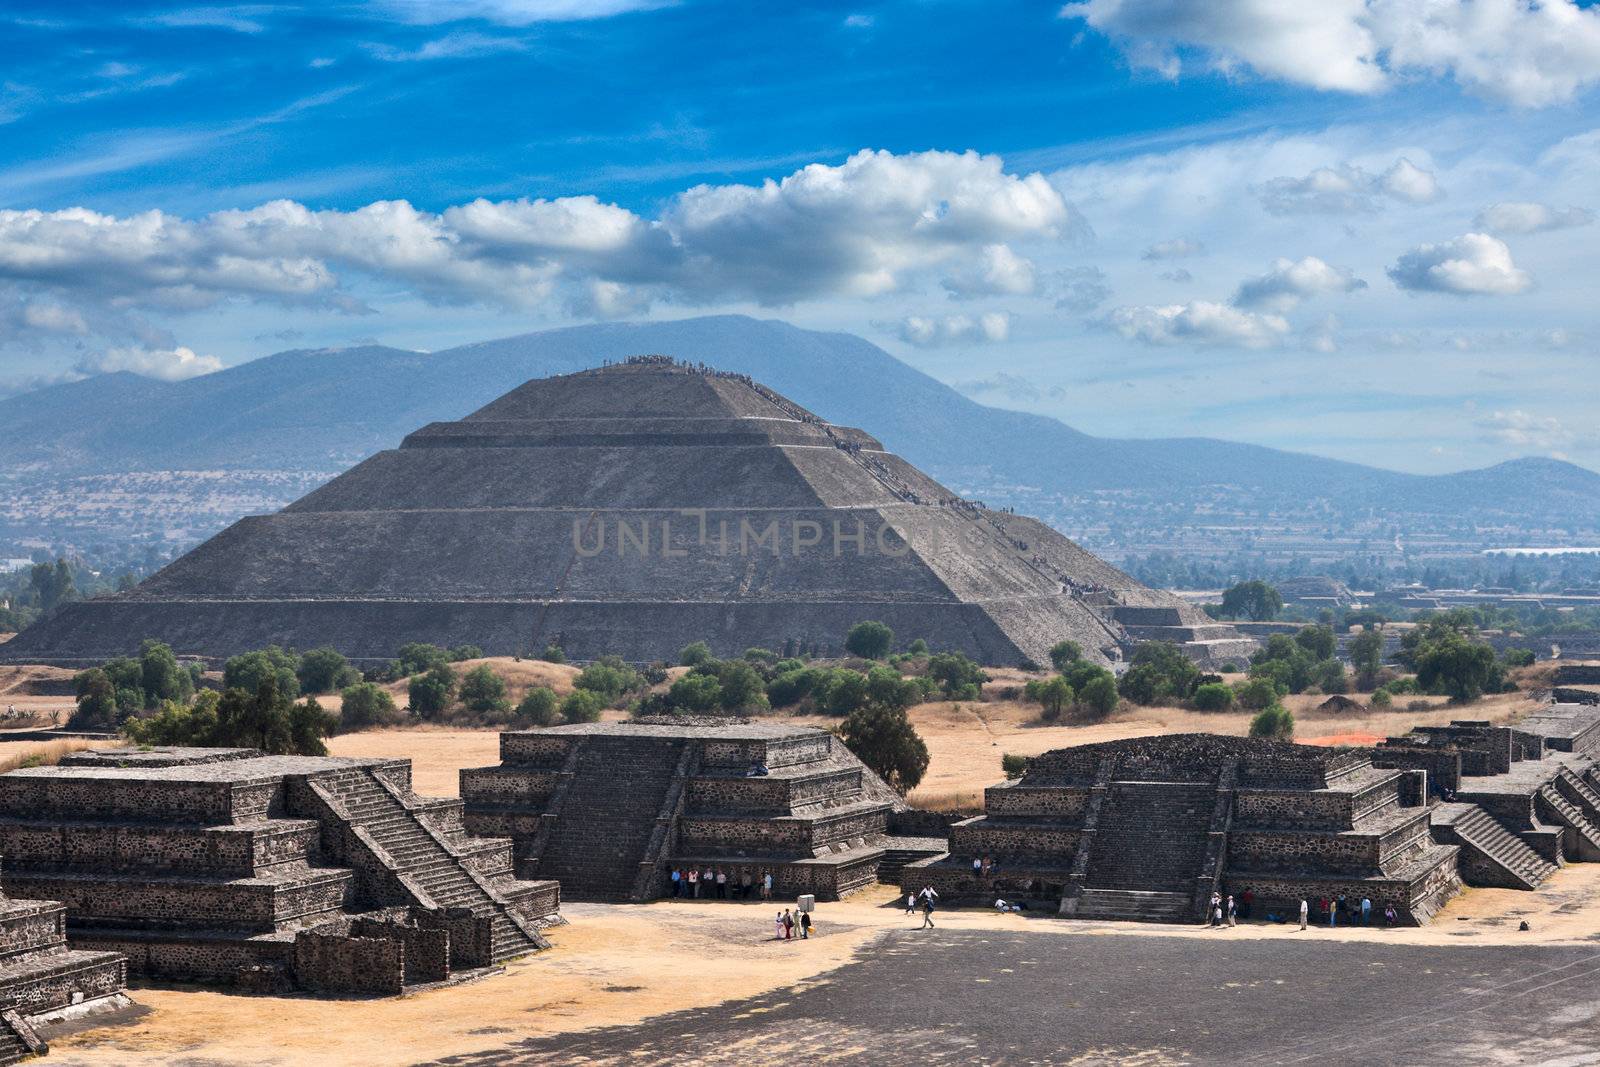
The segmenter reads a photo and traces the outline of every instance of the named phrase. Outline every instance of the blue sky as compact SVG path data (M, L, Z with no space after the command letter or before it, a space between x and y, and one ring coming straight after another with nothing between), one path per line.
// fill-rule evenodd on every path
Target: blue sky
M1563 0L1332 0L1316 5L1266 0L1094 0L1076 5L948 3L783 5L615 0L382 0L320 5L4 5L0 30L0 376L9 392L111 368L179 378L279 350L373 340L420 350L574 322L739 311L860 334L984 402L1048 413L1091 433L1133 436L1212 434L1413 470L1461 469L1519 455L1555 455L1600 468L1600 435L1589 412L1600 378L1593 211L1600 208L1600 11Z

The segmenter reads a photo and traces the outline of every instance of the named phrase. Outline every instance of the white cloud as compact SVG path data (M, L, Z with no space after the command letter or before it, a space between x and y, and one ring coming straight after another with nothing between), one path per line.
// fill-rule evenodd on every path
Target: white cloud
M52 333L84 335L89 332L87 321L78 311L55 304L30 303L23 306L20 312L20 324L27 328Z
M1072 267L1056 272L1049 278L1046 289L1047 295L1054 296L1056 309L1082 314L1091 311L1113 295L1104 272L1096 267Z
M999 371L987 379L975 380L957 383L955 388L972 395L997 393L1013 401L1061 400L1067 397L1068 391L1060 385L1044 386L1026 377L1004 371Z
M351 211L315 210L287 200L190 219L154 211L120 218L76 207L52 212L0 210L0 282L43 292L52 299L109 306L198 309L236 298L360 309L346 289L345 272L403 284L430 300L530 308L557 298L577 307L645 309L656 298L688 304L747 301L770 306L832 296L868 296L902 290L942 270L953 292L1017 293L1032 289L1033 265L1007 245L1012 240L1047 240L1077 233L1081 218L1042 176L1006 174L999 157L939 152L908 154L862 151L837 166L815 164L763 185L702 185L686 190L652 219L588 195L545 200L476 201L430 214L404 201L379 201Z
M1567 426L1557 417L1546 415L1534 415L1519 409L1495 412L1478 420L1476 424L1488 440L1513 447L1555 451L1565 450L1581 442L1584 437Z
M389 62L408 62L477 57L511 51L523 51L526 47L526 43L515 37L493 36L472 32L458 32L430 41L414 49L402 49L383 44L367 45L367 51L375 58Z
M1011 316L1003 312L991 312L976 316L963 315L935 316L908 316L899 323L896 332L901 340L919 347L938 347L947 345L1002 342L1009 338Z
M1346 293L1366 288L1366 282L1358 278L1348 269L1333 267L1317 257L1309 256L1297 261L1281 258L1276 260L1268 273L1241 283L1232 301L1236 306L1247 309L1285 313L1295 308L1302 300L1325 293Z
M1517 268L1505 243L1487 234L1469 233L1452 240L1437 244L1425 244L1403 254L1388 271L1390 277L1401 289L1451 293L1461 295L1505 295L1523 292L1533 283L1527 271Z
M943 279L942 285L954 298L969 298L1000 295L1026 295L1035 290L1035 268L1031 261L1017 254L1004 244L994 244L983 248L977 262Z
M1277 314L1258 314L1215 302L1195 301L1187 304L1117 307L1105 318L1105 324L1125 338L1156 346L1193 345L1199 347L1230 347L1263 348L1278 344L1289 332L1289 324Z
M1453 78L1469 90L1520 106L1544 106L1567 101L1600 79L1600 11L1563 0L1274 0L1091 0L1062 7L1062 17L1079 18L1122 43L1131 61L1174 79L1193 62L1230 74L1245 66L1263 76L1329 90L1366 94L1383 90L1402 78L1421 73Z
M274 13L274 8L269 5L234 5L230 6L187 8L153 14L142 21L172 28L198 28L223 29L246 34L261 33L265 28L263 18Z
M377 0L371 6L375 13L388 13L404 21L423 24L432 24L468 20L480 20L505 25L520 26L549 21L572 21L605 18L633 12L653 10L673 5L674 0Z
M868 29L874 27L875 19L870 14L854 13L847 16L843 21L844 27L855 29Z
M1358 166L1346 163L1335 167L1318 167L1303 178L1279 177L1263 183L1256 192L1263 206L1269 213L1280 215L1311 214L1355 214L1379 210L1381 197L1387 197L1413 204L1426 204L1440 199L1444 194L1433 173L1415 165L1409 159L1401 158L1381 174L1372 174Z
M222 363L217 357L198 354L188 348L182 346L173 349L161 350L138 348L112 348L97 356L81 361L75 369L81 373L103 373L126 371L166 381L178 381L214 372L221 369Z
M1573 207L1558 209L1537 202L1500 202L1485 208L1475 219L1474 226L1492 232L1510 234L1525 234L1587 225L1595 220L1593 213L1583 208Z
M1157 242L1149 246L1142 254L1141 258L1145 260L1161 260L1185 257L1201 254L1206 250L1202 242L1187 238L1180 237Z

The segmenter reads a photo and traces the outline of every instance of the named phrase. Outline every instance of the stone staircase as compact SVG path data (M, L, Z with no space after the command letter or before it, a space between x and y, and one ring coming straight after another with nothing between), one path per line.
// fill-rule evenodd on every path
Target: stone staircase
M1085 888L1078 899L1075 916L1080 919L1166 923L1186 923L1195 921L1196 917L1191 892L1144 891L1096 888Z
M406 805L393 787L380 780L369 768L361 767L320 776L313 780L351 825L365 832L394 862L397 871L420 887L427 894L427 902L441 908L463 908L491 921L493 944L492 959L497 963L549 946L533 927L512 912L480 873L468 867L445 835L427 824L419 813Z
M1436 806L1432 817L1434 825L1445 829L1456 843L1475 852L1480 861L1499 869L1507 879L1519 888L1534 889L1558 869L1555 865L1547 861L1481 807L1471 804L1455 803Z
M1204 864L1217 792L1212 784L1140 782L1114 782L1110 786L1094 833L1085 881L1085 889L1181 895L1187 909Z
M1554 782L1548 782L1539 788L1536 795L1556 821L1567 829L1568 858L1583 861L1600 860L1600 827L1592 822L1581 806L1564 795Z
M631 900L662 809L683 756L684 741L673 739L642 746L638 739L595 735L582 739L563 811L584 813L582 819L558 816L537 859L537 876L559 880L564 899L615 901Z

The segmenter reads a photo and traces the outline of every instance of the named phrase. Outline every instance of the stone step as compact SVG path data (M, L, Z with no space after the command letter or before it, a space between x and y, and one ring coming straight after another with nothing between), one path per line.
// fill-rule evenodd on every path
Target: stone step
M1090 888L1084 890L1078 899L1075 917L1082 919L1176 923L1198 922L1191 896L1183 893Z

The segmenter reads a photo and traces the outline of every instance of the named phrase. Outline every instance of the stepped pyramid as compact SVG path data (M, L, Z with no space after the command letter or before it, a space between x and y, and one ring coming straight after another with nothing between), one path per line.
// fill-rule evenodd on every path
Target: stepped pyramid
M126 593L72 606L3 646L10 661L85 662L134 651L143 638L158 637L182 653L220 657L272 643L308 648L328 643L357 660L387 658L405 641L478 645L491 654L529 654L554 641L579 660L613 652L638 662L670 656L690 640L705 639L722 655L752 647L837 649L848 627L864 619L881 619L905 642L920 636L936 649L959 649L987 664L1043 662L1052 643L1071 638L1100 662L1115 660L1134 640L1175 639L1204 663L1244 657L1254 644L1168 594L1148 589L1035 520L965 502L857 429L834 426L748 378L678 363L666 357L635 357L622 364L528 382L460 421L430 424L275 514L244 519Z

